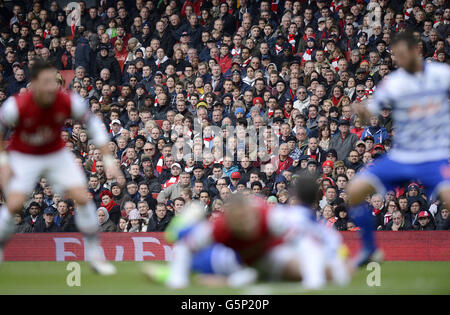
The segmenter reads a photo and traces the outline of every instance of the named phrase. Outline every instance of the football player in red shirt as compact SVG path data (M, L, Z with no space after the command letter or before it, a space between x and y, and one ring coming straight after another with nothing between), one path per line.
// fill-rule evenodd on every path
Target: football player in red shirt
M257 270L259 275L271 279L278 279L294 281L301 281L304 288L315 289L320 288L327 283L327 275L335 282L340 285L347 284L350 278L345 262L338 256L342 241L337 232L325 228L312 220L309 207L313 205L316 199L317 187L314 180L307 179L304 183L299 183L297 197L301 205L289 207L278 207L270 208L265 201L236 195L225 204L225 211L223 216L213 222L205 221L190 230L189 234L174 245L173 252L173 258L170 263L170 273L166 282L169 287L176 288L183 288L189 284L189 276L192 257L192 253L214 243L221 243L237 252L242 259L244 264Z
M100 274L115 274L115 267L105 261L101 250L99 246L97 233L98 227L94 202L89 200L86 188L86 179L82 170L76 163L73 155L66 148L60 135L62 127L66 119L72 118L86 124L93 138L95 145L101 150L105 167L115 178L121 174L107 146L109 137L98 118L91 114L86 103L79 96L67 91L63 90L57 81L57 70L51 63L37 60L30 69L31 82L30 89L24 93L12 96L4 103L0 110L0 168L1 186L7 197L6 204L0 210L0 252L14 231L14 214L19 213L22 209L27 197L32 191L40 176L45 175L57 190L63 191L67 197L73 199L78 205L75 218L78 229L85 235L87 251L90 261L91 267ZM6 151L3 142L3 134L10 126L13 130L8 150Z

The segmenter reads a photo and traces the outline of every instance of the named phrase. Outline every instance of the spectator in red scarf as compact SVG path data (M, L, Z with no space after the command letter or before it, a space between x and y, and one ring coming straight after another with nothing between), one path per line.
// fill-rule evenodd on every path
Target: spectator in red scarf
M279 154L277 158L275 159L274 164L277 168L276 173L278 175L283 171L289 169L293 162L293 160L289 155L289 148L287 144L288 143L284 143L280 145L279 150Z
M380 194L376 194L371 197L372 215L375 217L374 222L375 220L375 225L378 229L382 229L384 220L384 213L385 215L384 202L383 198Z
M108 190L105 190L101 192L100 196L101 200L101 205L99 206L106 208L108 211L109 217L112 222L117 225L119 222L121 214L120 210L120 206L118 205L114 202L112 193Z
M124 64L127 58L128 54L126 47L124 47L124 43L121 39L117 39L114 44L114 48L115 58L118 62L121 70L122 75L123 74Z
M334 106L338 106L339 103L343 96L343 90L340 86L336 85L332 88L332 101Z

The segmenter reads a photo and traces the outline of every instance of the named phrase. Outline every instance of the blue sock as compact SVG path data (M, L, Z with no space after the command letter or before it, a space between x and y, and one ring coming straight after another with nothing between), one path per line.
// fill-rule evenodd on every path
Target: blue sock
M358 205L351 208L350 214L351 218L360 229L360 232L363 250L368 250L371 254L376 248L374 233L374 218L366 202Z

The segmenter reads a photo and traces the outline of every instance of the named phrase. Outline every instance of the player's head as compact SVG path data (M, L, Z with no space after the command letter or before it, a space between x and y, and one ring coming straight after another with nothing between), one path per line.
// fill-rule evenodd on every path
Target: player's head
M293 186L294 188L294 193L298 202L299 203L306 206L314 206L317 201L317 195L319 190L319 186L314 178L309 176L302 176L297 178L296 178Z
M402 68L409 72L414 72L421 64L421 58L419 54L419 48L417 40L412 33L408 32L402 32L395 36L391 44L391 47L394 54L397 65Z
M239 238L246 239L250 238L255 235L258 230L259 214L255 207L255 202L251 202L250 198L246 197L241 194L235 194L226 202L224 206L225 212L225 217L229 227L233 234Z
M31 87L33 91L35 100L39 105L43 106L47 106L53 103L57 93L59 86L56 79L56 69L52 63L38 59L35 61L30 70L31 83Z

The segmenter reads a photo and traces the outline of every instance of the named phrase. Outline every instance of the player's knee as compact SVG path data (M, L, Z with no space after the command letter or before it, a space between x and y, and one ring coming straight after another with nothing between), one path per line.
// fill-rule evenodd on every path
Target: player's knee
M89 201L88 194L85 189L80 187L81 188L74 188L68 191L67 193L70 197L72 199L79 205L86 205Z
M350 182L347 187L347 193L349 197L350 198L351 198L356 195L358 195L360 194L361 186L359 182L355 181L354 182Z
M6 205L7 203L8 210L12 213L20 213L23 209L24 204L26 197L25 195L19 194L10 194L8 197L7 201Z
M373 187L367 182L365 181L357 180L353 182L350 182L347 188L348 197L350 205L354 205L364 201L365 198L367 194L373 193L374 191Z
M441 188L439 192L441 200L445 203L448 204L450 204L450 186L446 186L446 187Z

